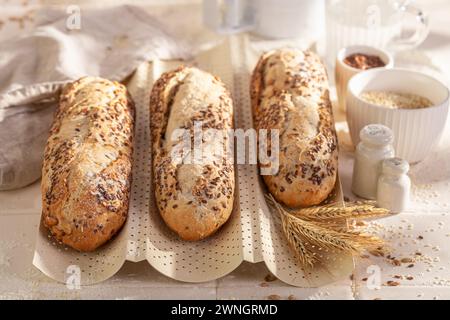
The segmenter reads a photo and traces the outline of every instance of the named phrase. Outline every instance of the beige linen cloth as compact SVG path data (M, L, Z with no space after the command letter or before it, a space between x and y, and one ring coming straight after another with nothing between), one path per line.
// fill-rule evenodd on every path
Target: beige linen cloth
M140 8L131 6L121 6L99 10L79 11L79 29L73 29L74 24L68 24L71 14L45 9L37 16L41 17L34 30L17 38L0 43L0 191L24 187L40 178L43 153L59 92L62 86L69 81L85 76L99 76L113 80L121 81L129 75L143 62L155 59L179 59L188 58L188 50L182 42L167 33L163 25Z

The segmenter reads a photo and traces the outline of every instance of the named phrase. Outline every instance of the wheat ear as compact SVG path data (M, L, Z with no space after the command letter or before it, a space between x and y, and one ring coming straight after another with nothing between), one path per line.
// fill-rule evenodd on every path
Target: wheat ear
M321 220L342 219L371 219L385 217L389 216L390 214L389 210L381 208L378 208L368 204L349 204L344 207L334 206L327 205L329 206L307 208L295 210L285 210L295 216L299 217L303 219Z
M362 212L368 217L368 212L374 209L372 205L355 204L345 211L345 207L335 207L331 205L306 209L302 209L305 214L297 215L286 209L274 199L270 193L266 197L268 201L276 210L280 214L282 221L283 231L290 246L296 254L301 264L305 267L311 267L320 262L316 254L308 249L308 243L312 247L333 251L346 252L354 254L361 254L365 251L378 250L385 245L380 238L352 231L348 231L346 224L347 218L355 217L355 207L359 210L356 214L360 217ZM384 216L390 213L386 210L382 209L370 214L370 217L375 217ZM366 211L362 211L363 206Z

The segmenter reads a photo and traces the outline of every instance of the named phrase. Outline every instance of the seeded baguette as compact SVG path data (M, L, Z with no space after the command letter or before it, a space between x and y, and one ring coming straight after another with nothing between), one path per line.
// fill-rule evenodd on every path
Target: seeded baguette
M63 90L45 151L41 186L43 207L42 221L57 240L77 250L85 252L93 251L105 243L120 230L127 218L131 178L133 133L134 127L134 106L125 86L101 78L85 77L66 86Z
M163 74L160 79L156 82L152 91L150 104L153 165L153 171L156 202L160 213L166 224L184 240L191 241L199 241L215 233L229 218L233 210L234 184L234 166L233 161L224 156L214 158L208 162L188 164L174 162L172 158L173 151L180 141L172 138L175 131L180 129L189 131L193 141L193 131L194 123L199 121L203 122L202 129L215 129L225 131L233 128L233 107L230 95L221 81L209 74L195 68L182 67L174 71ZM204 148L214 146L222 141L203 138ZM227 134L224 138L224 146L230 142Z
M253 73L251 84L251 95L254 123L257 130L265 129L269 130L278 129L280 134L279 172L275 175L263 177L270 192L278 201L292 208L313 206L322 203L332 191L336 182L338 159L337 139L335 131L326 70L320 59L316 54L293 49L283 49L270 52L262 56Z

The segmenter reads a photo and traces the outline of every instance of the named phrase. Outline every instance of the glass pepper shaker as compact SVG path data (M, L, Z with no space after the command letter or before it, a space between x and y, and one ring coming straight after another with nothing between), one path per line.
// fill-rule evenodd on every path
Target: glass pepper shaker
M360 197L365 199L376 200L377 194L378 179L381 173L381 164L386 159L392 158L396 155L392 144L393 142L393 133L388 127L377 124L373 124L365 127L361 130L360 135L361 142L358 145L356 149L353 176L352 189L353 193Z
M379 179L378 183L377 198L378 206L389 210L394 213L400 213L406 210L409 203L411 184L411 180L407 174L410 168L409 164L405 160L398 158L384 160L382 167L382 173Z

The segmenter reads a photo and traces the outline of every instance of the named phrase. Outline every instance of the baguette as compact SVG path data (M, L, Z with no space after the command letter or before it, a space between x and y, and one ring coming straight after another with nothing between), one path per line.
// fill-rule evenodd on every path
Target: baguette
M276 200L292 208L313 206L322 203L334 189L337 177L338 157L337 137L335 131L326 70L320 59L316 54L293 49L282 49L270 52L262 56L253 73L251 84L251 95L254 123L257 130L265 129L269 130L278 129L280 134L279 171L274 175L263 176L264 180L269 190Z
M132 161L134 120L134 106L124 85L99 78L85 77L66 86L63 90L45 151L41 185L43 208L42 221L57 240L77 250L85 252L93 251L105 243L119 231L126 220L128 211Z
M152 91L150 104L151 112L151 126L153 169L156 202L160 213L166 224L184 240L191 241L199 241L215 233L229 218L233 209L235 181L234 176L234 163L226 157L216 157L207 163L178 163L173 161L172 155L174 150L180 141L173 139L173 135L178 129L183 129L190 133L189 141L193 136L195 122L202 121L202 130L211 129L226 131L233 128L233 107L230 95L221 81L209 74L195 68L182 67L174 71L166 73L156 82ZM203 147L211 147L219 143L217 140L203 138ZM224 146L230 142L229 137L224 135Z

